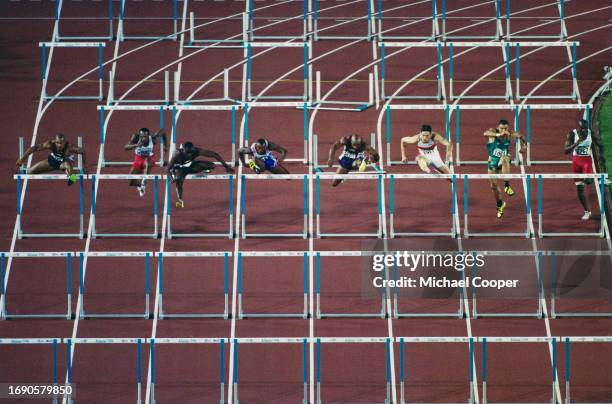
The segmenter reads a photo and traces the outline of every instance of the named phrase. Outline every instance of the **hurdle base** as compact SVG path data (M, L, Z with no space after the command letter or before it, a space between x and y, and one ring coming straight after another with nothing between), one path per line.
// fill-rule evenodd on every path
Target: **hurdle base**
M167 313L163 312L165 313L160 313L159 317L160 319L173 318L181 319L206 318L215 318L230 319L231 315L224 313Z
M378 232L380 233L321 233L317 232L317 238L334 237L371 237L384 238L385 234Z
M302 313L240 313L238 316L239 319L258 318L298 318L307 319L310 317Z
M561 317L580 317L587 318L608 317L612 317L612 312L595 313L589 312L567 312L551 311L551 318L556 319L554 318Z
M243 232L241 237L244 239L247 238L251 237L256 238L274 238L295 237L299 237L305 239L309 238L307 233L282 233L284 234L276 233L253 233Z
M513 317L530 318L534 317L539 319L543 318L543 314L536 312L532 312L510 313L512 312L504 313L489 313L473 312L471 318L476 319L480 317L485 318L489 317L490 318L502 318Z
M2 318L8 320L13 318L16 319L23 318L21 319L28 318L48 318L69 319L74 319L74 315L69 315L66 313L61 314L57 313L43 314L11 314L6 312L2 316Z
M146 233L148 234L140 233L127 234L119 233L92 233L92 238L119 238L138 237L158 239L162 237L160 233Z
M85 237L83 233L28 233L18 232L17 239L32 238L75 238L84 239Z
M442 236L448 236L454 238L458 238L458 232L418 232L420 233L414 232L399 232L393 231L390 236L390 238L405 237L403 236L410 237L419 237Z
M557 233L553 232L539 232L539 238L548 237L593 237L604 238L605 235L604 232L588 233L565 233L561 232Z
M476 237L519 237L532 238L534 233L527 232L517 233L519 232L513 233L515 232L499 233L473 232L465 230L464 235L465 238Z
M326 318L379 318L383 319L388 318L386 314L378 312L380 313L317 313L317 319Z
M42 98L43 101L69 100L92 100L103 101L105 97L95 96L87 96L83 95L79 96L80 95L70 96L56 96L44 95Z
M109 313L86 313L82 311L79 315L79 319L98 318L135 318L148 319L150 315L149 313L115 313L117 314Z
M196 233L175 233L173 230L172 233L167 236L168 239L181 238L209 238L222 237L232 239L236 238L234 233Z

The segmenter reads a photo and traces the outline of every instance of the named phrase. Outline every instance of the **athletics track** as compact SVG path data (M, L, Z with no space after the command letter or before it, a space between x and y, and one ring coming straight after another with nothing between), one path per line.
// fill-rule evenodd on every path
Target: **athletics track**
M443 46L393 47L382 43L427 41L432 29L431 2L372 1L307 1L305 20L302 1L139 1L112 2L113 38L109 38L108 1L21 1L0 5L3 66L3 177L0 221L5 262L3 301L6 314L59 313L60 318L14 318L0 322L0 382L72 381L77 388L76 402L135 402L139 393L143 402L173 403L234 401L268 403L307 402L397 402L486 402L562 402L571 390L572 402L612 402L612 320L601 316L552 318L552 288L541 286L543 295L500 299L480 295L476 314L474 295L422 300L362 295L359 256L329 256L331 252L355 252L374 242L387 246L392 231L449 233L433 237L402 237L397 245L411 250L526 251L531 254L491 259L500 275L515 274L528 285L550 284L551 251L557 251L558 272L596 261L603 274L610 268L610 235L601 225L594 187L589 193L594 219L582 224L572 180L543 178L539 197L538 174L569 174L570 164L558 164L566 131L573 127L601 82L601 66L609 64L612 6L606 1L563 1L566 46L550 46L563 31L557 1L511 1L511 32L529 37L514 42L547 42L546 46L485 47L499 29L506 33L506 2L501 0L497 22L494 1L448 2L444 21L438 0L435 19L449 36ZM100 175L127 173L127 167L100 164L130 159L122 147L131 131L143 125L156 130L161 121L177 142L190 140L230 159L232 151L247 138L267 137L288 148L294 161L287 165L296 178L286 181L246 178L241 168L232 179L186 181L186 208L169 216L173 233L217 232L215 237L92 237L94 213L96 233L153 233L154 179L142 199L120 179L100 179ZM11 177L20 136L39 143L58 131L83 136L90 174L83 182L83 238L18 238L15 208L17 181ZM530 165L513 166L515 194L501 223L494 219L493 203L486 180L468 176L468 194L464 174L483 174L485 166L466 163L485 159L480 132L503 116L531 134ZM79 187L65 188L64 181L27 179L21 184L23 231L71 233L79 229ZM460 144L455 193L443 179L401 178L403 174L417 174L416 166L399 166L399 137L414 132L425 120ZM325 162L328 144L354 131L368 137L373 132L386 174L345 182L335 191L302 160ZM557 312L612 312L610 297L556 299ZM192 99L191 105L233 105L225 100L201 102L195 100L246 97L250 77L253 101L230 109L189 111L181 101ZM168 235L166 180L158 179L158 232ZM103 100L40 100L42 95L97 96L99 89L98 51L102 51ZM40 43L100 42L104 47L45 47L42 83ZM251 6L253 18L252 54L239 46ZM116 39L119 28L125 36L171 35L176 20L177 40ZM542 233L572 231L592 234L579 237L538 237ZM562 257L564 251L599 251L602 257ZM317 233L374 233L367 237L316 237ZM476 47L454 46L451 74L448 42L480 42ZM518 100L516 78L520 73L520 96L546 95L564 98ZM515 236L467 238L468 234L510 232ZM436 96L439 91L447 101L401 98L416 95ZM248 237L269 232L295 234L288 238ZM316 19L318 40L302 44L304 28L311 40ZM197 40L232 38L224 47ZM176 314L214 314L218 317L171 318ZM572 88L572 42L578 42ZM369 315L361 318L325 317L337 313ZM50 258L14 252L54 252ZM506 312L508 317L483 317L486 312ZM285 102L293 105L265 107L265 102ZM111 313L136 317L86 317ZM190 38L190 12L197 27ZM147 110L118 110L147 104ZM274 42L275 47L256 47L260 42ZM269 317L278 313L293 314L291 318ZM229 225L239 237L227 238ZM521 57L519 74L515 59L517 50ZM110 80L115 105L109 104ZM310 108L302 109L304 91ZM541 110L547 104L567 107ZM268 316L247 319L254 312Z

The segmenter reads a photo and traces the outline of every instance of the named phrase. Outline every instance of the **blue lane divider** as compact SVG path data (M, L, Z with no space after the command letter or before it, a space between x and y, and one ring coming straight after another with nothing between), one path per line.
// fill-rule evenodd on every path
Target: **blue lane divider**
M147 252L145 255L145 294L149 294L150 288L150 253Z
M321 267L320 262L321 257L320 252L317 252L316 259L316 293L319 294L320 294L320 265Z
M515 64L515 69L517 81L520 77L520 43L517 42L516 45L515 49L516 53Z
M390 214L394 214L394 192L395 184L394 175L390 175L390 204L389 211L390 209Z
M141 357L142 355L142 343L140 337L137 341L137 383L141 385L142 379Z
M52 383L56 385L58 381L57 376L57 339L53 339L52 352Z
M234 340L235 351L234 356L234 370L233 368L234 380L233 382L235 386L238 382L238 348L239 348L238 344L238 340L236 337Z
M163 294L163 254L161 251L158 255L158 290L161 297Z
M99 111L99 115L100 135L100 141L101 145L103 145L105 140L105 135L104 126L105 116L104 107L101 107Z
M237 289L239 294L243 293L242 292L242 253L238 253L238 258L237 256L238 261L237 266L237 278L238 276L237 283Z
M385 46L383 42L381 45L381 79L384 80L385 78Z
M68 339L66 343L67 351L67 384L71 384L72 382L72 360L71 347L72 343L71 339Z
M225 358L224 351L225 351L224 344L224 339L219 340L219 353L220 367L219 365L220 373L220 383L223 384L225 383L225 369L224 356Z
M538 175L538 214L541 215L542 213L542 175Z
M46 76L46 66L47 60L46 53L46 46L43 42L42 47L42 80L45 80Z
M99 80L102 80L103 78L103 47L101 42L98 46L99 54Z
M308 381L308 345L307 340L305 337L303 340L303 382L305 385Z
M451 43L448 45L449 49L449 79L452 80L453 78L453 44Z
M304 251L303 258L303 290L304 294L307 294L309 289L308 280L308 253Z
M150 379L151 377L151 384L154 385L155 381L155 355L154 357L155 349L155 339L151 339L150 342L150 365L151 371L150 369L151 374Z
M405 365L404 348L405 350L404 343L404 338L400 338L399 354L400 366L400 381L403 382L405 381Z
M227 294L229 291L229 258L228 253L225 253L224 256L224 294Z
M303 178L303 214L306 215L308 214L308 184L307 175L304 175Z
M72 294L71 279L71 253L67 253L67 294L70 295Z
M468 180L468 176L464 177L464 195L463 200L464 204L463 205L464 215L467 215L469 212L469 192L468 194L469 189Z
M470 383L473 383L474 379L474 348L473 337L470 337L469 342L469 379ZM484 359L485 355L483 352L483 357ZM483 381L486 381L486 375L485 378Z
M81 253L79 253L79 292L82 296L84 293L84 273L83 275L84 269L84 255L81 251Z
M316 345L316 359L317 357L316 364L316 379L317 383L320 383L321 379L321 342L320 338L317 338Z
M483 379L483 383L487 383L487 339L483 337L482 342L482 359Z

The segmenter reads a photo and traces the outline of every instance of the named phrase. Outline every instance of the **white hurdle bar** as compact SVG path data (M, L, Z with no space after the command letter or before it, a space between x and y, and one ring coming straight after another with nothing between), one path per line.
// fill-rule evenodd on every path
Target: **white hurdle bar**
M55 237L59 238L70 237L84 238L84 180L87 176L82 174L78 174L79 180L79 229L77 233L28 233L23 231L22 217L23 213L22 198L23 183L28 180L55 180L67 181L67 176L64 174L17 174L13 176L16 180L17 188L17 235L18 239L29 238L46 238ZM21 147L22 142L19 143Z
M228 251L206 252L186 251L184 252L157 252L156 255L158 259L158 283L159 305L159 312L158 314L160 319L171 318L221 318L226 319L230 318L228 301L229 287L229 259L233 254ZM205 258L223 258L223 279L224 311L221 313L192 313L179 313L175 312L169 313L164 311L163 306L163 270L164 260L172 257Z
M157 35L142 36L136 35L125 35L125 21L124 10L127 0L120 0L119 22L122 28L118 30L118 41L131 40L153 40L157 41L162 40L169 40L176 41L178 36L178 0L172 0L172 33L164 35L163 34ZM161 19L161 21L165 21L167 19ZM135 19L139 19L137 16Z
M313 0L313 8L312 15L313 19L312 24L312 37L315 41L322 40L361 40L372 41L376 28L374 20L374 0L366 0L367 8L367 15L360 17L347 17L346 21L342 21L342 24L336 24L341 25L350 24L355 22L364 21L366 26L364 27L366 31L363 35L352 35L348 34L340 35L320 35L319 32L328 30L328 27L319 28L319 20L323 18L319 18L319 0Z
M309 105L309 109L314 109L336 111L350 111L361 112L373 106L375 101L374 100L375 85L373 73L368 73L368 100L364 102L360 101L321 100L321 72L316 70L315 77L315 91L314 98L311 93L309 98L313 99L312 103Z
M381 50L381 97L383 100L396 99L435 99L439 101L444 99L444 94L442 78L442 48L446 45L441 42L380 42L379 46ZM386 48L389 47L409 48L414 47L436 47L436 53L437 66L436 71L436 94L416 95L395 95L392 97L386 95L385 87L386 77ZM451 90L452 88L452 67L451 69ZM452 52L451 54L451 67L452 65Z
M567 37L567 31L565 23L565 19L564 0L557 0L557 6L559 13L560 30L558 35L527 35L513 34L511 30L511 22L512 18L511 13L511 0L506 0L505 15L505 36L506 40L519 39L533 39L537 40L548 39L556 39L559 41L564 41Z
M302 251L286 251L264 252L239 252L237 256L238 280L238 319L253 317L254 318L300 318L307 319L311 317L308 311L308 293L309 288L308 277L308 252ZM267 258L278 257L294 257L296 258L303 257L302 276L303 274L303 309L301 313L246 313L243 308L243 293L244 285L243 274L244 268L243 257L263 257ZM284 268L289 271L296 269L294 265Z
M230 174L225 174L221 175L191 175L187 176L187 180L203 180L207 181L212 180L227 180L228 186L228 232L200 232L196 233L188 232L178 232L172 229L171 221L172 203L172 195L170 178L166 178L166 190L167 206L166 210L167 224L167 235L168 239L187 237L226 237L230 239L234 239L233 221L234 217L233 186L234 176Z
M441 35L443 41L452 40L477 39L485 39L493 41L498 41L502 38L503 34L503 30L501 21L500 16L501 11L500 8L500 0L494 0L495 16L495 33L491 35L448 35L447 32L446 21L447 23L447 0L442 0L441 13L442 24ZM457 4L449 0L450 4Z
M307 218L308 214L308 174L243 174L241 184L241 211L240 211L242 227L241 237L244 239L248 237L301 237L304 239L308 238L308 222ZM247 179L252 180L303 180L303 229L301 233L250 233L246 231L246 185Z
M155 254L148 252L95 252L89 251L87 252L76 252L75 255L79 257L79 297L81 304L78 315L80 319L93 318L141 318L148 319L151 317L149 308L150 294L150 277L151 257ZM85 282L84 273L85 259L90 257L113 258L144 258L145 260L144 311L137 313L98 313L86 312L85 307Z
M318 319L325 318L350 317L357 318L362 317L377 318L384 318L387 316L386 303L387 288L381 288L381 304L379 312L359 313L334 313L324 312L321 308L321 266L322 268L321 257L357 257L368 256L372 254L359 251L317 251L312 253L315 259L315 288L316 310L316 318ZM389 271L385 270L385 274Z
M91 205L91 213L92 238L105 237L151 237L155 239L160 238L159 229L159 181L164 179L166 176L149 174L150 175L136 174L100 174L98 175L90 175L86 176L92 181ZM144 180L153 180L154 185L153 208L153 216L154 224L152 233L99 233L96 228L96 205L97 207L96 188L97 180L133 180L131 179Z
M64 318L69 320L73 318L72 311L72 288L71 284L72 276L71 264L72 252L4 252L0 254L0 300L2 304L0 308L0 319L3 320L13 318ZM5 284L9 281L5 278L7 259L14 258L66 258L66 285L67 307L65 313L28 313L12 314L7 312L6 304L7 300L6 288ZM46 268L40 270L48 270Z
M102 101L103 97L103 49L105 46L105 42L39 42L39 46L42 50L42 72L43 90L42 97L44 101L67 100L94 100ZM48 79L47 75L47 48L60 48L58 47L73 48L98 48L98 95L73 95L69 96L49 95L46 92L46 84Z
M261 43L249 42L246 46L247 56L246 69L247 81L246 85L247 89L247 100L250 102L264 100L300 100L303 102L308 102L309 86L309 71L308 67L310 59L310 51L312 48L311 42L269 42ZM273 48L294 48L303 47L303 93L299 95L253 95L251 83L252 81L252 47Z
M287 35L255 35L256 28L254 26L254 21L261 18L264 19L269 19L266 17L254 17L254 0L248 0L247 6L248 22L247 26L245 27L248 34L248 39L252 42L258 40L288 40L297 41L299 40L306 41L308 37L308 23L307 23L309 14L308 7L309 0L302 0L303 9L301 16L296 16L280 17L279 23L284 23L288 21L297 21L302 20L302 34L293 36Z
M378 41L391 40L424 40L435 41L437 36L439 35L439 28L437 12L436 0L431 0L431 23L432 26L431 35L383 35L383 21L388 19L383 16L383 0L378 0L377 20L378 24ZM414 17L413 18L425 19L428 17Z
M105 120L105 111L109 110L112 111L134 111L128 106L123 106L115 105L114 107L105 105L106 106L98 106L97 108L99 112L100 134L100 141L102 150L101 152L102 156L101 163L101 167L110 166L131 166L134 161L114 161L106 160L104 152L104 148L106 133L104 124ZM167 109L162 106L156 106L152 105L138 110L147 111L152 111L159 110L159 127L164 129L164 111ZM164 138L160 136L159 147L159 161L154 164L162 168L165 160L164 151Z
M109 87L107 100L109 105L106 105L105 108L109 109L108 107L113 105L130 104L144 104L148 103L157 104L170 105L170 70L164 70L164 98L160 99L127 99L123 97L115 97L115 73L113 69L109 73Z
M460 232L457 226L457 175L452 175L450 180L451 190L451 221L450 230L446 232L403 232L395 230L395 178L401 179L406 178L401 175L390 174L388 177L390 181L389 208L389 222L390 230L389 237L394 238L400 236L417 237L444 236L448 236L456 238ZM419 176L420 177L408 177L412 179L425 179Z
M212 38L208 39L196 39L195 30L197 28L201 33L205 24L199 25L196 27L195 22L195 14L192 10L189 14L189 37L188 41L184 47L187 48L194 48L199 49L203 48L216 49L222 49L235 48L240 49L244 48L244 43L248 42L248 13L242 13L240 18L242 21L242 31L231 38L241 35L239 39L216 39ZM238 18L232 18L226 17L216 21L236 20Z

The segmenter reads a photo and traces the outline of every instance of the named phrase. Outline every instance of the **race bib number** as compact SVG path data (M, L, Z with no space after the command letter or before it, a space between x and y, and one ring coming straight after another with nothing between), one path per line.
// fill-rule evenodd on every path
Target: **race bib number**
M505 155L507 153L503 150L498 148L493 151L493 156L497 157L501 157Z
M577 147L576 150L576 154L581 155L589 155L589 148L587 147Z

